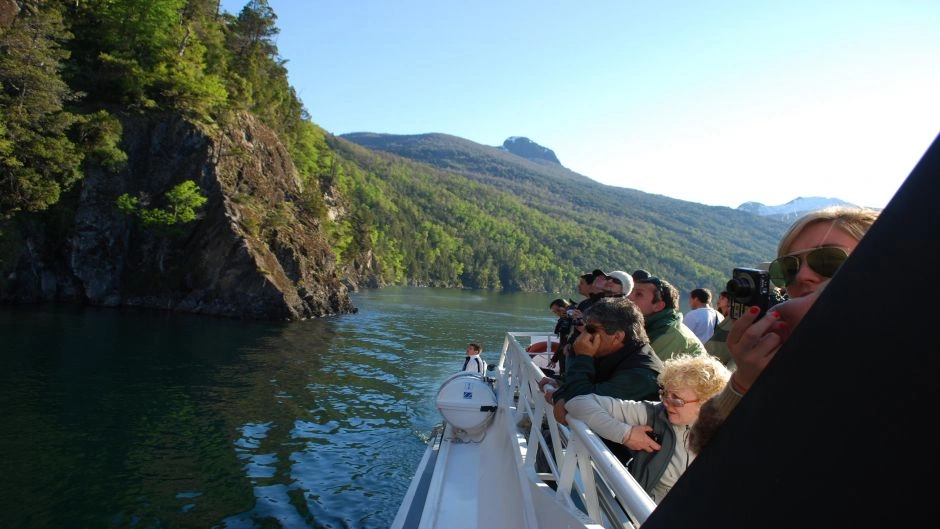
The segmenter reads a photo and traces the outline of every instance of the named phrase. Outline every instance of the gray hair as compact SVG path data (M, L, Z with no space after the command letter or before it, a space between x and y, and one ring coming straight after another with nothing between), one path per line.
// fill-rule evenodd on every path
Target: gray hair
M649 343L649 339L644 327L645 323L644 316L637 306L626 297L606 297L600 299L588 307L584 314L584 318L601 327L609 334L621 331L625 332L624 345L641 346Z

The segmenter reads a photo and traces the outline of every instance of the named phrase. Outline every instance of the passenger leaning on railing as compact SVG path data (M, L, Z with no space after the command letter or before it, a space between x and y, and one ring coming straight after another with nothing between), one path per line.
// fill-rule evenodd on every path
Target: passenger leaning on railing
M623 295L625 289L627 294L632 287L632 278L628 278L630 283L625 285L623 276L611 276L599 269L595 269L590 273L580 276L578 287L579 293L585 296L573 309L571 313L572 321L572 327L565 340L560 343L557 356L552 358L559 361L558 378L562 378L570 359L574 357L573 345L583 328L583 313L593 304L602 298L618 295ZM619 287L620 294L611 291L610 287L614 286L614 280Z
M643 317L636 305L624 297L610 297L598 300L585 311L583 331L574 343L575 356L569 361L563 383L554 391L546 390L546 385L559 383L556 379L544 377L538 385L545 393L546 402L553 405L553 415L558 422L566 424L565 401L575 396L591 393L621 398L641 400L658 398L657 377L664 366L650 346L643 324ZM617 454L616 444L610 447L621 461L627 461L631 455L624 450Z
M573 397L565 404L570 417L580 419L602 438L624 445L633 451L634 457L628 466L628 470L655 502L659 503L695 458L688 448L691 425L697 420L702 403L720 392L730 378L730 372L717 358L706 355L679 355L665 361L663 370L658 377L661 402L626 400L592 394Z

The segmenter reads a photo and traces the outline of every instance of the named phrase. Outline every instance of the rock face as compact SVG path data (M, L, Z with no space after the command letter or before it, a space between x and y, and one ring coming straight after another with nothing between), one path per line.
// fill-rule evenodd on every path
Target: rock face
M506 151L516 155L533 161L560 165L560 161L552 150L542 146L525 137L514 136L505 140L501 148Z
M176 116L125 121L122 147L129 156L128 166L118 174L89 170L84 180L65 247L57 248L37 230L25 230L21 253L13 271L5 271L0 302L66 301L102 306L131 306L250 319L288 321L355 311L345 285L337 275L334 258L316 217L303 211L303 190L287 150L272 131L247 114L228 132L210 134ZM208 198L200 218L184 226L182 233L169 237L144 227L135 217L126 215L114 206L118 195L151 196L153 207L161 207L164 193L185 180L195 181Z

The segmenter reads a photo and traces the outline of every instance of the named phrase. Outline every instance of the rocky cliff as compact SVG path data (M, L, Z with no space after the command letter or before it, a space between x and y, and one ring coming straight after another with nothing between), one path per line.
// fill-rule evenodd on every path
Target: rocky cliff
M532 161L561 165L554 151L540 145L526 137L513 136L505 140L501 149Z
M316 216L303 211L303 188L287 151L272 131L247 114L223 131L208 132L176 116L125 119L122 146L130 161L118 174L97 170L88 171L79 192L67 213L63 204L56 215L63 218L65 236L50 236L49 221L21 229L20 253L4 272L0 290L0 301L10 303L57 301L114 307L129 306L261 320L295 320L356 311L336 270L334 258ZM208 199L199 218L171 237L147 228L115 207L116 198L124 193L151 198L155 207L169 188L187 180L196 182Z

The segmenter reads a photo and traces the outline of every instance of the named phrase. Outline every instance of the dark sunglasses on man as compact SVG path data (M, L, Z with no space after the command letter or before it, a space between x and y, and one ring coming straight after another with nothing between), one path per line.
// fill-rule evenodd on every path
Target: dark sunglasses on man
M843 249L838 247L821 247L793 253L779 257L770 263L769 270L771 280L777 287L784 288L795 280L803 261L816 273L825 278L831 278L841 266L848 256L847 252Z

